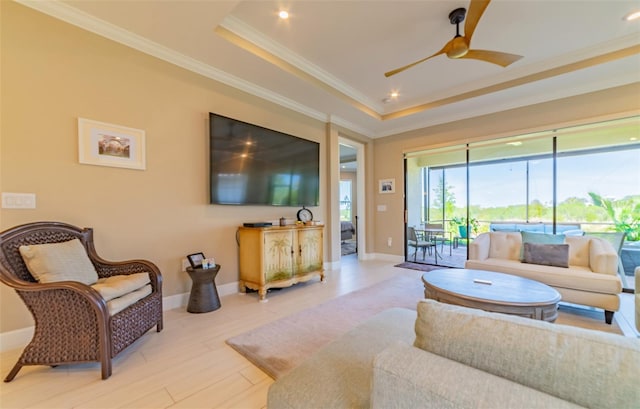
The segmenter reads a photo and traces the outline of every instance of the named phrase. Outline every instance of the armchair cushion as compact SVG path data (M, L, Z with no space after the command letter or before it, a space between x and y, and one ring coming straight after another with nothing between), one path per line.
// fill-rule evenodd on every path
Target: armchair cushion
M137 273L126 275L118 275L99 279L96 284L92 285L92 288L99 292L102 297L107 301L120 297L139 289L150 283L149 274L145 272L143 273Z
M85 248L77 238L64 242L33 245L23 245L19 247L19 251L29 271L35 279L42 283L46 283L62 281L75 281L90 285L96 283L98 279L98 275L94 266L88 256Z
M113 299L107 302L107 307L111 316L112 316L123 310L129 306L132 305L143 298L152 293L152 288L150 284L148 284L143 287L128 293L122 296Z

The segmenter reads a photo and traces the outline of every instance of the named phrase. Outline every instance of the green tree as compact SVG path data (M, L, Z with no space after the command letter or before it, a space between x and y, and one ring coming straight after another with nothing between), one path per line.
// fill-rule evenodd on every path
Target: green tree
M432 190L431 206L432 212L429 216L429 220L439 220L442 214L442 210L444 207L444 218L449 219L454 217L455 206L456 202L455 195L452 191L452 186L448 184L445 185L444 178L441 174L438 183Z
M627 233L626 238L629 241L636 241L640 240L640 201L638 198L630 197L615 201L605 198L594 192L588 192L594 205L603 209L609 218L614 224L616 231Z

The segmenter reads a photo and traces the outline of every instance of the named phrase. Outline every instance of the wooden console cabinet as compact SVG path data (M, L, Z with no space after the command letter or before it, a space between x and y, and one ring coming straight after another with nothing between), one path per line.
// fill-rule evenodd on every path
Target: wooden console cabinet
M240 292L246 292L246 287L258 291L260 301L266 301L266 293L269 288L278 288L287 287L297 283L307 281L317 275L324 281L323 260L323 226L319 225L305 226L293 225L289 226L251 227L239 227L238 233L239 251L239 258Z

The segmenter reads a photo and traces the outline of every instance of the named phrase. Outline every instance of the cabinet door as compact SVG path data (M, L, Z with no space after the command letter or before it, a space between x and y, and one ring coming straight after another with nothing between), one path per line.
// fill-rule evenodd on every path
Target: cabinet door
M322 270L323 260L323 254L322 250L323 244L323 233L322 229L306 229L298 231L298 261L296 270L296 274L305 274L309 272Z
M264 233L264 250L265 282L287 279L291 278L293 274L293 231L272 231Z

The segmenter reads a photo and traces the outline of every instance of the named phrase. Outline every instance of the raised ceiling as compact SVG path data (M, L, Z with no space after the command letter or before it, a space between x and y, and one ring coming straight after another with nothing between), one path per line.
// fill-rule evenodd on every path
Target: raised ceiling
M449 22L448 15L453 9L470 6L468 1L445 0L405 1L165 1L32 1L18 0L23 4L122 43L315 118L331 122L374 138L508 109L632 83L640 81L640 20L624 21L623 16L640 9L638 1L591 0L587 1L494 0L489 4L474 33L472 48L494 50L523 55L522 59L505 68L477 60L452 60L442 55L389 78L384 73L435 53L455 35L455 26ZM279 20L277 14L283 8L290 12L289 20ZM387 100L391 91L399 92L398 98Z

